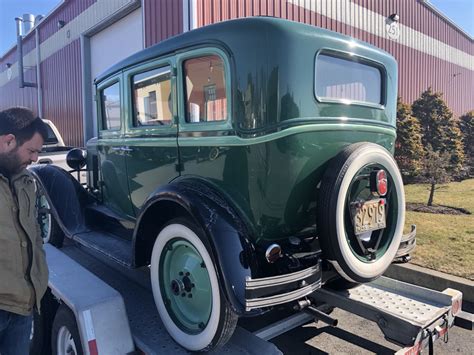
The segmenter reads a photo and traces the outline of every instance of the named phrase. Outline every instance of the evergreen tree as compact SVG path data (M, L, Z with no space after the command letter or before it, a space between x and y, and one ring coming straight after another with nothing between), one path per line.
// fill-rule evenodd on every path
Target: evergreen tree
M461 132L463 139L464 148L464 152L466 160L467 169L469 176L474 175L474 109L460 117L459 124Z
M422 166L422 159L424 155L424 151L422 142L421 127L417 118L412 115L411 108L408 104L403 103L399 97L397 103L397 138L395 146L395 157L404 178L412 178L416 176L421 172Z
M450 164L447 170L454 176L458 176L462 169L464 161L464 152L462 138L458 123L453 117L452 113L442 98L442 93L434 93L430 87L412 104L412 111L414 116L418 118L421 125L423 146L427 147L430 143L434 152L444 153L448 153L450 157Z

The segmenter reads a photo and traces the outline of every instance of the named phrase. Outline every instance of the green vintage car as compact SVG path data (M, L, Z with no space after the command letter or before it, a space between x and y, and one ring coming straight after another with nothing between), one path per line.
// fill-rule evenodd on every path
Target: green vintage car
M263 17L227 21L188 32L144 50L117 64L96 79L97 117L97 137L87 143L87 152L73 151L69 157L70 166L77 170L87 162L88 182L85 188L64 171L54 166L37 166L33 170L45 192L52 216L48 226L48 241L60 247L64 235L129 267L150 266L151 283L157 308L165 326L177 343L191 351L206 351L223 345L233 333L238 317L259 315L277 305L293 306L299 299L311 300L311 294L321 287L346 287L378 278L394 259L401 242L405 213L404 191L401 176L392 156L396 134L397 65L393 57L378 48L330 31L280 19Z

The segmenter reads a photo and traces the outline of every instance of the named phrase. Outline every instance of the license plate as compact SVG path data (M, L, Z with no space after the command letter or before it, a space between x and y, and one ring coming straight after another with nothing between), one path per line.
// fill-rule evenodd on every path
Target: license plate
M375 230L382 229L386 227L385 207L385 199L376 199L355 205L355 211L353 219L354 221L354 231L356 235Z

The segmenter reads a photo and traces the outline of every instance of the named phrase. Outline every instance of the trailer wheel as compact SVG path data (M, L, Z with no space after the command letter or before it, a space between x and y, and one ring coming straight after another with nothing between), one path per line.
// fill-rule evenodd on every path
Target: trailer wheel
M209 251L209 247L203 231L194 224L185 219L180 218L172 221L160 231L153 248L151 264L151 278L152 288L156 305L161 318L168 332L176 342L185 348L192 351L208 351L224 345L232 335L237 322L237 316L230 307L219 286L216 270Z
M53 296L48 288L41 301L41 314L35 308L33 315L32 326L30 336L30 355L49 355L52 353L51 348L51 341L52 316L54 315L58 305L56 301L52 298Z
M40 355L45 354L44 346L46 345L44 342L46 322L44 313L40 314L36 310L33 312L33 316L30 337L30 350L29 355Z
M40 227L41 235L43 239L43 243L49 243L53 245L58 248L62 248L64 239L64 234L58 224L51 212L49 203L45 195L40 195L38 198L38 220Z
M347 147L332 160L323 177L319 193L317 222L321 246L325 256L344 279L350 282L367 282L377 278L386 270L393 260L398 249L402 235L405 215L405 204L403 184L399 170L391 154L381 146L371 143L356 143ZM380 170L385 170L388 189L379 203L383 205L386 221L385 228L356 235L354 229L354 206L362 204L369 200L378 198L373 189L373 176Z
M71 310L62 304L58 310L54 319L52 329L52 334L51 338L53 354L58 355L82 355L83 351L80 337L75 317Z

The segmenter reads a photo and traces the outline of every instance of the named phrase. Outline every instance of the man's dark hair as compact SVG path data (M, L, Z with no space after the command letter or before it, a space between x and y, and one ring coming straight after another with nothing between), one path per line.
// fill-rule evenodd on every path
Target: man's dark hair
M12 134L15 136L18 146L20 146L25 142L31 139L35 133L39 133L42 137L44 141L48 138L48 133L46 125L42 120L42 119L34 115L32 111L23 107L13 107L0 112L0 135Z

